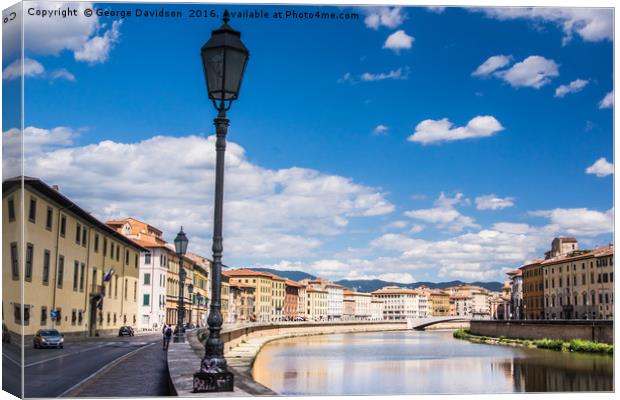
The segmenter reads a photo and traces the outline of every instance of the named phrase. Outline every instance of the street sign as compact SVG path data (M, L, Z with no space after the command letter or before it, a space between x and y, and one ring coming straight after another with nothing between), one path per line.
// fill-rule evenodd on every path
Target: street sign
M50 311L50 317L52 321L56 321L58 317L58 310L55 309Z

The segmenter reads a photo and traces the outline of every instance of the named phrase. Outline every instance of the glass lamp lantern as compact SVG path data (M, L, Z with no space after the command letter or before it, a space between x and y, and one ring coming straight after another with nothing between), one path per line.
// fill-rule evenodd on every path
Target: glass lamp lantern
M205 43L201 49L201 53L209 98L212 100L218 109L223 108L225 101L232 101L237 99L240 90L241 84L249 56L249 51L242 42L240 38L240 32L235 30L228 25L229 15L226 10L223 17L224 24L218 29L213 31L209 40ZM216 102L220 103L219 107Z

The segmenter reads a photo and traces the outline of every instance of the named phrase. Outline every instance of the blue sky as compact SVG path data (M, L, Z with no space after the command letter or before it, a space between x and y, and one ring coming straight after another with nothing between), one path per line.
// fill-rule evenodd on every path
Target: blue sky
M505 271L544 253L555 235L576 236L584 248L612 242L613 216L613 15L611 10L565 9L462 9L321 7L332 12L359 12L360 19L344 21L232 19L251 55L239 100L231 108L225 214L225 264L233 266L271 266L282 269L299 269L333 278L381 278L409 282L415 280L502 280ZM63 191L102 219L134 216L163 229L170 240L183 224L197 253L210 256L213 155L211 134L214 111L207 99L198 49L221 22L211 19L80 18L60 24L26 16L25 126L26 173L60 185ZM20 82L4 63L3 84L9 90ZM266 10L317 11L317 7L262 6ZM109 9L162 8L153 5L97 5ZM5 115L3 122L5 146L15 124ZM164 6L187 13L189 5ZM254 7L229 7L234 12Z

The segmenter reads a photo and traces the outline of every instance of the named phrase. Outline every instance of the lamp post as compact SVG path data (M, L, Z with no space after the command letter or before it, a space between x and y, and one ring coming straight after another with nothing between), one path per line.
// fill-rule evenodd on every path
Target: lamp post
M188 240L182 228L175 238L174 241L176 253L179 258L179 296L177 308L177 326L174 341L177 342L183 341L183 337L185 330L183 326L184 308L184 285L186 277L186 273L183 266L183 259L187 250Z
M189 284L191 285L188 285L188 291L190 299L189 308L189 315L188 322L191 326L192 322L192 313L193 299L192 295L194 287L193 288L193 284Z
M224 346L220 334L223 321L221 310L221 278L223 243L222 231L224 170L226 139L229 122L225 112L230 109L233 101L237 99L243 76L249 56L249 52L240 39L240 33L228 25L230 18L228 11L224 11L223 24L219 29L213 31L210 38L201 49L202 60L209 98L218 112L214 122L216 129L216 163L213 234L212 293L208 319L209 335L205 345L205 354L201 363L200 371L194 374L193 386L194 392L210 392L233 391L233 375L228 369L223 350Z

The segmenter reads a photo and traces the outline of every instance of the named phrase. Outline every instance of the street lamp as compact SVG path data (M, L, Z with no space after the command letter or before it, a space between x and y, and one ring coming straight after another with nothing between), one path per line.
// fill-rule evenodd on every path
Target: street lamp
M183 259L187 249L188 244L188 240L182 228L175 238L174 241L176 253L179 258L179 296L177 308L178 315L177 316L177 326L175 338L175 342L183 341L182 338L185 331L183 326L184 308L184 285L186 277L186 273L183 266Z
M218 112L214 122L216 129L216 165L213 232L212 295L208 318L209 336L205 345L205 354L201 362L200 371L194 374L193 385L194 392L210 392L233 391L233 375L228 369L224 354L224 345L220 335L223 320L221 312L221 278L223 243L222 231L223 205L224 165L227 133L229 121L226 117L226 112L238 97L243 76L249 56L249 52L240 39L240 33L229 26L230 17L228 11L224 11L223 24L219 29L213 31L210 38L201 49L202 60L209 98Z
M194 287L193 284L190 283L188 286L188 291L190 299L189 308L189 314L188 323L191 324L192 324L192 313L193 299L192 295Z

